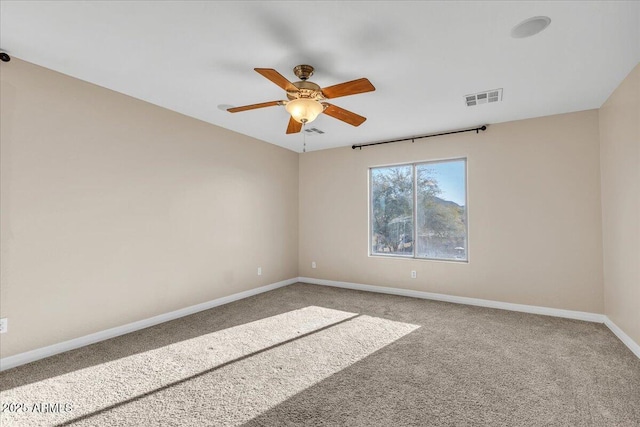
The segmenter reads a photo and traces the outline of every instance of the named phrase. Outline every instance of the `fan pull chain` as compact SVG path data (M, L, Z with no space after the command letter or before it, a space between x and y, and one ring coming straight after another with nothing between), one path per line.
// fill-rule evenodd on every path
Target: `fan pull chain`
M306 134L305 130L306 122L303 122L302 130L303 136L303 153L306 153Z

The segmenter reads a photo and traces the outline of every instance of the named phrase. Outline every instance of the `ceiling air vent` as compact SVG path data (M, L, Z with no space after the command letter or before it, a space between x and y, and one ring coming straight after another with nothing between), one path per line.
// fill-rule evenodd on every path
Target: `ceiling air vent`
M325 132L321 130L314 127L310 128L303 129L306 133L311 135L316 134L324 134Z
M498 102L502 100L502 88L496 89L468 95L465 96L465 102L468 107L484 104Z

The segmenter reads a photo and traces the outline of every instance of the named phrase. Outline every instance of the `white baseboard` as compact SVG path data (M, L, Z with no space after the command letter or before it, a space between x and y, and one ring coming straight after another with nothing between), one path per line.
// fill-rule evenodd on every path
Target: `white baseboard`
M605 324L636 356L640 359L640 346L605 315L601 314L510 303L411 290L303 277L297 277L213 300L160 315L63 342L0 359L0 371L5 370L71 350L132 332L202 311L272 290L299 282L410 297L470 305L514 311L580 320Z
M146 328L162 323L232 302L299 282L297 277L287 280L263 286L181 309L124 325L37 349L0 359L0 371L2 371L64 352Z
M426 299L507 310L559 317L605 324L636 356L640 359L640 346L605 315L601 314L536 306L510 303L488 300L434 293L354 283L303 277L298 277L299 282L373 292Z
M358 290L396 295L454 303L499 309L551 316L580 320L599 323L604 323L606 315L601 314L536 306L510 303L496 301L465 297L404 289L369 285L303 277L299 277L299 282Z
M619 328L610 318L606 317L604 324L633 352L640 360L640 345L637 343L630 337Z

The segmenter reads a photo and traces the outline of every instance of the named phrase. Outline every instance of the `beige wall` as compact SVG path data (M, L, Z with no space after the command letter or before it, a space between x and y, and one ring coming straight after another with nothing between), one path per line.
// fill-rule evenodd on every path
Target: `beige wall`
M297 276L298 154L15 59L1 67L1 273L0 316L9 318L9 332L1 336L1 356L8 356ZM257 277L258 266L263 267L263 276Z
M2 358L296 276L352 282L606 314L632 338L640 343L640 237L639 182L640 66L632 72L601 109L494 125L482 134L463 134L355 150L346 147L300 155L15 59L1 67L1 257L0 316L10 318L10 333L0 336ZM459 157L468 158L469 263L395 259L368 256L368 170L370 166ZM418 271L418 279L410 279L410 270ZM264 276L255 275L260 265ZM600 192L602 172L602 212Z
M600 125L603 229L605 311L609 318L637 343L640 343L640 66L638 64L600 109Z
M486 132L452 135L408 143L400 143L354 150L343 148L306 153L300 156L299 276L401 288L492 300L598 313L603 313L603 275L602 268L598 110L581 112L493 125ZM459 157L468 157L469 263L394 259L368 256L368 167L388 164ZM410 279L410 270L417 270L417 279ZM317 269L311 269L311 261L317 261Z

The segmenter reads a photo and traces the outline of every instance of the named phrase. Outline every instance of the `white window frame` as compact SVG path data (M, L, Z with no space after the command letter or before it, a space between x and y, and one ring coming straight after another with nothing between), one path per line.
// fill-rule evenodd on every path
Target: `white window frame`
M467 157L450 158L404 163L373 166L368 168L368 257L377 257L403 259L461 263L469 263L470 256L469 243L469 228L468 179L468 161ZM417 188L417 177L416 168L419 166L440 163L453 162L456 161L464 161L465 203L464 217L465 225L466 259L442 258L434 258L417 256L417 241L418 228L416 223L417 219L417 210L418 206L417 199L418 195ZM373 189L371 177L373 169L379 169L397 167L402 167L405 166L411 166L412 170L413 186L413 222L412 226L413 230L413 255L374 253L372 248L373 230Z

